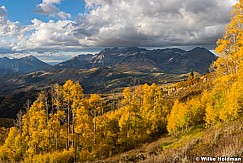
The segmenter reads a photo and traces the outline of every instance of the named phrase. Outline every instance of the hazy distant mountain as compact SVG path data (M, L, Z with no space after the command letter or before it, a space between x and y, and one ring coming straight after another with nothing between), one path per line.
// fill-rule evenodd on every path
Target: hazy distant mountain
M110 66L116 68L124 69L131 68L129 69L150 70L155 70L165 72L163 73L181 74L189 72L192 69L202 74L207 73L211 63L217 59L215 55L208 50L204 48L195 48L189 51L173 48L175 49L167 49L149 50L133 47L135 48L107 48L103 50L99 53L95 55L81 55L62 63L55 66L57 68L75 68L88 69L98 67L103 67Z
M51 66L41 61L40 60L33 56L27 56L22 58L16 59L10 59L6 57L2 58L0 58L0 75L6 74L17 73L28 73L38 71Z

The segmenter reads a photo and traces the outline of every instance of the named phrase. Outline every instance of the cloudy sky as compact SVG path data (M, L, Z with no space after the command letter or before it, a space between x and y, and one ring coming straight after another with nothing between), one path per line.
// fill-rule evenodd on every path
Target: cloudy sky
M230 21L230 11L236 0L137 0L0 0L0 56L18 57L25 55L32 54L44 60L63 60L75 55L83 53L94 53L105 47L129 47L133 46L153 48L153 47L160 48L177 46L178 47L194 47L199 46L207 47L212 49L215 45L216 40L223 36L225 25Z

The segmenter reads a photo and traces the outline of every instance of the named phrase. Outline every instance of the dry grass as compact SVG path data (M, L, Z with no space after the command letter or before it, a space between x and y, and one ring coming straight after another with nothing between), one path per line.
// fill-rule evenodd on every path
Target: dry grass
M129 162L140 162L149 163L153 162L158 163L165 163L170 162L187 163L195 162L195 157L206 156L211 156L215 157L222 156L234 156L243 157L243 124L239 121L221 125L213 126L207 129L202 128L202 126L192 129L187 132L169 136L163 137L158 140L151 143L143 144L140 148L128 151L118 155L109 158L105 160L99 162L112 162L116 163Z

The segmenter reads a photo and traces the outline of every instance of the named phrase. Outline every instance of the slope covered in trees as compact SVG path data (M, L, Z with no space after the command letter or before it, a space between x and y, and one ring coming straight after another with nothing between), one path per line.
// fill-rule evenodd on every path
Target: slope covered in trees
M242 118L243 110L243 85L242 81L243 77L243 48L242 44L243 32L243 19L242 15L243 9L243 0L239 0L239 1L234 7L232 14L232 18L230 24L226 28L226 32L223 38L217 41L217 45L216 52L221 56L218 60L213 63L212 67L214 71L212 73L214 80L212 89L208 90L205 90L199 98L195 98L190 99L183 103L176 101L172 109L169 119L167 127L168 131L171 133L175 132L196 124L194 120L198 121L200 118L201 124L204 120L205 125L208 126L225 122L234 121ZM176 115L179 113L180 111L180 115ZM201 115L198 117L196 116Z
M11 128L5 143L1 148L1 159L16 162L20 161L29 162L53 162L66 160L66 162L91 160L104 158L116 153L130 149L154 137L158 136L162 133L166 132L166 120L169 110L163 101L163 92L158 86L154 84L150 86L146 84L139 86L132 91L130 87L123 90L123 98L121 102L121 108L107 112L104 109L104 100L97 94L91 94L88 98L83 94L83 90L79 83L75 83L69 80L63 86L55 85L53 87L50 98L44 92L40 94L37 99L27 110L26 114L19 113L18 119L15 127Z

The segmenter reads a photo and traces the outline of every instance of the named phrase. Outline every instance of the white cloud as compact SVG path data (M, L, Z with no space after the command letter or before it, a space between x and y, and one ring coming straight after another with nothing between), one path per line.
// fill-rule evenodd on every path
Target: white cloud
M49 15L54 16L60 11L57 7L52 4L51 4L42 3L37 6L37 11L42 14L46 14Z
M66 13L62 11L57 7L53 4L60 4L61 2L61 0L43 0L42 3L40 3L37 7L37 12L44 15L48 15L52 17L60 17L62 19L69 19L71 18L71 14L67 13Z
M85 40L81 37L80 42L83 43L87 42L94 46L164 46L175 45L198 44L214 44L217 38L223 34L223 30L230 17L230 11L232 7L229 3L219 0L204 1L202 0L186 0L182 1L178 0L142 0L125 0L121 1L113 0L86 0L86 7L90 9L90 13L85 15L81 15L77 18L78 22L82 22L86 26L94 29L93 34Z
M0 9L0 49L4 49L4 51L7 50L7 51L12 48L12 42L14 41L19 37L23 36L23 35L27 29L25 27L21 27L19 23L20 22L13 22L9 20L8 21L7 14L7 10L5 6L1 6Z
M58 16L62 19L68 19L69 18L70 19L72 17L71 14L63 12L64 11L60 11L57 13L57 17Z
M72 26L72 21L68 20L60 20L56 22L52 21L46 22L46 23L36 19L35 19L31 21L33 23L30 27L34 32L31 33L31 35L22 39L17 41L13 49L17 50L34 49L44 50L47 49L51 50L52 49L67 49L70 47L74 47L79 45L78 41L74 34L73 30L75 30L74 26Z
M86 47L136 46L145 47L178 46L190 46L214 44L217 39L223 35L225 26L229 22L232 5L229 1L215 0L206 1L200 0L134 0L124 0L120 1L114 0L85 0L88 12L78 15L75 20L64 20L70 16L55 6L61 2L61 0L43 0L38 9L40 13L62 18L63 20L44 22L37 19L32 20L32 24L21 28L18 23L7 20L7 12L4 6L0 7L0 33L6 37L1 37L0 42L0 46L7 45L14 50L18 51L27 50L44 52L47 51L72 51L79 50Z
M60 4L61 2L61 0L43 0L42 3L47 4Z

